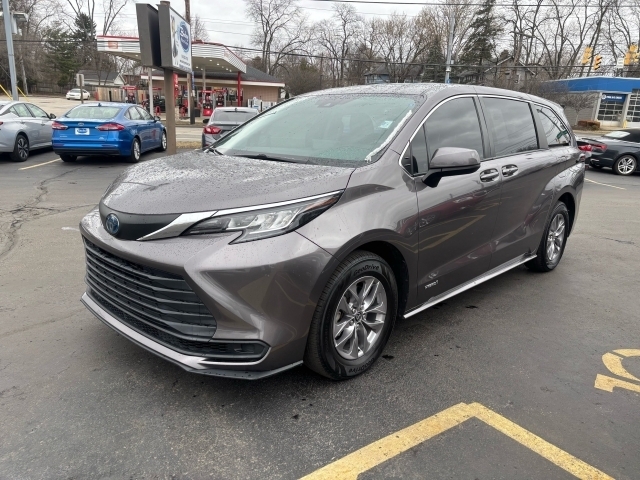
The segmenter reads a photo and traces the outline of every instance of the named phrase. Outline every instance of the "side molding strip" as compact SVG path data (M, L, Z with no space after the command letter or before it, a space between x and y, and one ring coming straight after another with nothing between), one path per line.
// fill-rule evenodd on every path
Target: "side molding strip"
M514 268L536 257L536 254L526 254L522 256L505 263L488 271L474 279L460 285L429 299L426 303L404 314L404 318L408 318L429 308L443 301L478 285L505 272Z

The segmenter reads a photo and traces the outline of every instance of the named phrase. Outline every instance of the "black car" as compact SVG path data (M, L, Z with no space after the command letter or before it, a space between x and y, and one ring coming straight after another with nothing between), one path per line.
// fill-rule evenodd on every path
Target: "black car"
M640 129L625 129L610 132L602 136L590 138L582 138L578 139L578 148L591 154L590 165L595 168L607 167L612 168L613 172L619 175L631 175L635 172L640 171Z
M154 98L153 102L154 112L157 106L161 107L160 108L160 112L164 113L166 110L165 97L163 96L158 98ZM142 104L144 108L148 111L149 111L149 103L148 99L144 100ZM153 112L150 112L153 116Z

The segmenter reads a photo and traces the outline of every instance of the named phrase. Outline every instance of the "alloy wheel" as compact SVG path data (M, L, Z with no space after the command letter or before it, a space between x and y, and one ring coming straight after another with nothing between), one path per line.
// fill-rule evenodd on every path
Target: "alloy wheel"
M161 140L162 149L165 150L166 150L167 146L167 138L166 133L163 132Z
M557 213L551 222L548 233L546 249L547 261L552 264L556 262L561 253L565 237L565 218L561 213Z
M29 153L29 149L27 140L23 137L19 137L17 140L17 148L19 157L23 160L27 160Z
M634 172L636 168L636 160L632 157L627 156L619 160L617 167L619 172L623 175L628 175Z
M141 154L140 151L140 146L139 142L134 140L133 151L133 155L135 160L137 160L139 159Z
M387 317L387 293L380 280L371 276L366 276L358 279L347 288L341 297L333 317L333 332L334 346L341 357L350 360L358 359L370 351L379 339Z

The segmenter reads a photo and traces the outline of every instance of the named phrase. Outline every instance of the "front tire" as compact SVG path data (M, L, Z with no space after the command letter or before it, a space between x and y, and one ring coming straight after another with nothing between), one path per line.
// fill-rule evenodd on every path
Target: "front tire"
M125 157L126 161L130 163L136 163L140 160L141 154L141 148L140 141L137 137L133 139L131 148L131 152L129 156Z
M569 211L563 202L558 202L552 212L547 223L544 233L537 251L537 256L525 264L530 270L541 272L548 272L556 268L560 261L564 252L569 231L570 223Z
M9 155L11 160L15 162L24 162L28 159L29 155L29 142L27 137L23 134L18 134L15 141L14 145L14 149Z
M398 296L396 280L390 267L384 259L368 251L356 251L351 254L339 265L327 284L319 299L312 321L308 337L304 360L305 365L312 370L333 380L344 380L360 374L369 369L382 353L390 335L397 315Z
M638 163L636 158L631 155L624 155L615 162L613 168L613 172L618 175L628 176L633 174L636 171Z

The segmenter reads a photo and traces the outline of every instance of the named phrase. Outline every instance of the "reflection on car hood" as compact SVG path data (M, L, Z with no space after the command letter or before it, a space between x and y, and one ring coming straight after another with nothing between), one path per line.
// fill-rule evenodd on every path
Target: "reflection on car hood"
M216 155L199 151L191 151L138 164L124 171L105 192L102 201L107 207L117 211L135 214L160 214L183 213L227 209L286 201L344 189L354 168L286 163Z

